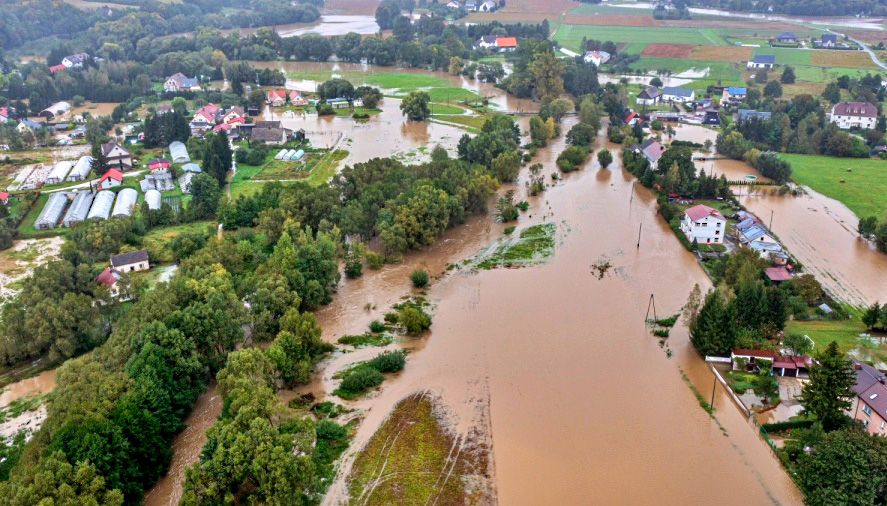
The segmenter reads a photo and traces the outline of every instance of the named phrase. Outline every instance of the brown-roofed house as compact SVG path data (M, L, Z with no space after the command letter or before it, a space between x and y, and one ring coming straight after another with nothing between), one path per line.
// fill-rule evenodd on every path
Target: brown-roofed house
M256 141L262 141L270 145L281 145L286 143L287 139L285 130L280 128L261 128L257 126L251 131L251 140Z
M121 273L146 270L150 267L148 254L146 250L141 250L133 252L112 256L110 260L111 267Z
M859 361L854 361L854 368L856 375L856 382L852 389L856 396L853 400L848 415L862 424L869 433L883 436L887 435L887 377L879 370L869 365Z
M116 141L112 141L102 144L101 148L104 154L108 159L109 166L116 168L122 171L132 169L132 156L130 152L121 146Z
M875 128L878 116L878 111L875 105L867 102L852 102L842 101L833 106L830 117L830 121L842 129L861 128L865 128L870 129Z

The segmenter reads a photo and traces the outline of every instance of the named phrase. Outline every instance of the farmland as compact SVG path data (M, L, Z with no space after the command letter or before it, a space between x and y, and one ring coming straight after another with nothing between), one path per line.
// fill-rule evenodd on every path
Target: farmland
M887 161L868 159L851 159L820 156L784 154L780 155L791 163L793 170L793 179L799 184L809 187L815 191L841 202L859 217L877 216L880 220L887 209L887 180L883 177L887 169Z

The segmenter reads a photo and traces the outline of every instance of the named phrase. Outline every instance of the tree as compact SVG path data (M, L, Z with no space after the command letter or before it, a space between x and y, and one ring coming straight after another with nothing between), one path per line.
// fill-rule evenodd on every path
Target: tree
M783 339L782 345L794 355L797 356L806 356L813 350L813 342L807 337L803 335L794 333L788 333Z
M544 147L551 136L548 128L543 120L538 116L531 116L529 124L530 134L532 142L537 146Z
M796 77L794 69L790 66L786 66L782 74L780 79L781 83L786 84L791 84L795 83Z
M783 92L782 87L779 82L775 80L770 80L766 85L763 92L765 97L777 98L781 96Z
M182 97L174 97L171 102L171 106L173 111L184 115L188 112L187 108L187 104L186 100Z
M832 341L825 350L816 355L816 360L809 370L810 380L803 388L800 398L805 414L813 415L822 425L825 430L830 431L845 425L847 416L844 412L851 408L854 395L852 388L856 382L855 374L851 362L845 353L840 350L836 342Z
M454 75L458 75L462 73L464 69L465 65L462 59L457 56L450 57L449 69L449 73Z
M754 78L754 82L761 84L768 82L768 74L766 70L762 69L757 69Z
M796 466L797 482L805 493L805 502L811 506L864 505L883 504L887 487L887 439L858 428L849 428L825 434L813 447L811 452L799 459Z
M881 308L880 303L876 302L869 306L863 314L861 320L865 326L869 329L873 329L877 325L880 318L882 309Z
M427 286L429 282L429 276L427 272L423 270L415 270L410 274L410 279L414 287L419 288L423 288Z
M612 163L613 159L611 152L605 148L597 153L597 158L602 168L606 169Z
M548 105L549 115L553 118L555 122L559 122L567 112L574 110L574 103L568 99L562 98L558 98L551 101Z
M724 295L716 288L708 293L696 318L690 328L690 339L695 348L703 355L727 355L734 346L736 335L736 331L730 306L725 302Z
M233 164L233 153L226 133L223 130L216 133L207 134L202 155L203 163L203 172L211 175L217 180L219 187L224 186L227 175Z
M429 106L430 100L430 96L427 92L419 91L414 91L409 93L406 97L402 99L400 106L402 113L411 121L425 121L429 118L431 114Z
M593 138L600 130L602 125L601 118L605 113L604 108L591 97L584 97L580 103L579 118L580 122L591 126L594 132Z
M533 61L528 68L533 77L535 86L536 94L543 102L549 102L559 97L564 91L563 73L564 69L564 64L554 56L553 52L549 50L541 52L536 54Z
M383 98L381 91L377 88L366 86L361 86L355 89L355 96L361 99L365 108L371 109L375 109Z
M355 88L349 81L339 78L333 78L321 84L317 89L317 91L323 101L324 100L335 98L344 98L349 101L354 99L355 93Z
M862 236L866 238L870 238L874 233L877 228L877 217L873 216L868 217L859 219L858 228L858 233Z
M218 181L209 174L205 173L196 174L191 180L190 185L190 191L192 195L192 200L190 204L189 211L192 215L193 219L201 219L210 217L215 215L221 195L219 187Z
M500 182L507 182L514 181L518 176L521 164L521 157L519 151L503 152L493 159L492 168L493 172Z
M94 143L91 150L92 160L90 164L91 170L95 175L100 176L104 174L109 169L110 165L109 160L102 148L101 144Z
M566 141L572 145L581 146L589 146L595 138L597 133L592 126L581 122L575 124L569 131L566 136Z
M841 99L841 95L840 88L837 83L833 82L827 84L821 96L833 104L839 103Z
M399 16L394 20L393 31L393 36L401 42L408 42L413 40L415 31L413 26L409 19L405 16Z
M821 285L812 274L807 273L796 277L791 280L791 285L795 293L803 298L808 305L812 305L819 301L823 295L823 291Z
M651 79L649 85L661 88L663 84L662 80L658 77L655 77Z

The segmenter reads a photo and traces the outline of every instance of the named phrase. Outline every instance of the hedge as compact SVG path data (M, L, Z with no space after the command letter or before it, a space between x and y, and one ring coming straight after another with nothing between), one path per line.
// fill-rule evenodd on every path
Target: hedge
M761 425L763 429L768 432L780 432L788 429L803 428L810 428L816 420L791 420L787 421L765 424Z

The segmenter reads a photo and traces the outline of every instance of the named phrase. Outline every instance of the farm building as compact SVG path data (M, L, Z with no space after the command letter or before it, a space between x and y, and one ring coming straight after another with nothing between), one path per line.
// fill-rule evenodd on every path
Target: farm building
M63 182L75 164L71 161L60 161L53 166L53 168L45 180L45 184L54 184Z
M190 158L186 146L182 142L176 141L169 145L169 149L172 159L173 163L183 164L190 162Z
M94 193L90 191L81 191L76 193L73 202L66 213L63 220L63 225L66 227L70 227L77 223L84 221L87 216L94 199Z
M39 113L39 117L40 116L44 117L47 121L51 121L56 118L57 114L59 116L67 112L72 106L67 102L61 101L63 102L58 102L51 105Z
M91 165L94 157L88 156L82 156L77 162L66 178L67 181L71 182L82 181L87 177L91 169Z
M156 210L160 209L162 200L160 192L155 189L149 189L145 194L145 200L150 210Z
M655 105L660 101L661 97L661 92L656 86L652 86L644 90L639 93L636 99L637 105Z
M149 257L146 249L133 252L120 254L112 256L110 259L111 268L123 273L128 272L146 270L150 268Z
M113 192L109 190L103 190L98 192L95 196L93 203L87 216L88 219L92 219L103 220L108 219L111 211L115 196Z
M788 32L783 32L776 36L776 42L784 44L796 44L798 41L798 37L794 33Z
M203 172L201 168L198 164L194 163L189 163L182 166L182 170L186 172L191 172L198 173Z
M64 209L68 202L67 196L63 193L53 193L50 196L45 206L44 206L34 224L34 228L40 230L52 229L56 227Z
M774 67L775 61L775 55L755 55L754 58L747 63L747 68L752 69L760 68L764 68L769 69Z
M739 109L737 112L737 117L738 121L745 121L753 118L763 120L771 120L772 113L768 111L759 111L748 109Z
M138 194L136 190L131 188L125 188L119 192L118 192L116 200L113 208L112 217L125 216L131 216L132 212L132 208L136 205Z

